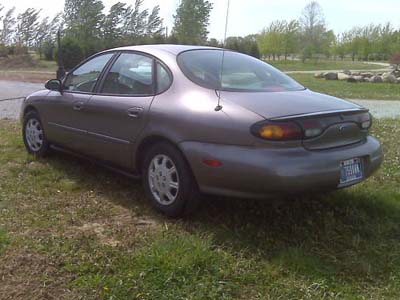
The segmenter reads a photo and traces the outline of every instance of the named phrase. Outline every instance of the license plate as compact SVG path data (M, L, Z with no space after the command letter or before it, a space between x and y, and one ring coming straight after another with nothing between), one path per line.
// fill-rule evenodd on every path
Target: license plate
M362 162L360 158L355 158L353 159L352 159L341 162L340 169L341 174L340 175L340 184L345 184L362 179L364 177L362 165Z

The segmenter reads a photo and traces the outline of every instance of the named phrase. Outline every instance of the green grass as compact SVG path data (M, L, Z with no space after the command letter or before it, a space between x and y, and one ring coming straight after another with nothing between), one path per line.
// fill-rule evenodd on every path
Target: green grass
M324 93L338 97L352 99L366 99L389 100L400 100L400 84L380 83L352 83L341 81L320 79L314 78L314 76L310 74L291 74L290 76L306 87L314 91Z
M54 154L43 160L36 160L26 154L21 141L19 124L0 120L0 224L8 233L7 251L0 255L0 275L3 293L11 299L28 299L35 295L51 295L59 299L290 299L400 299L400 149L397 142L400 137L399 120L377 121L374 125L374 134L381 139L385 153L385 161L381 170L365 183L349 189L328 194L293 197L263 201L208 198L194 217L182 220L169 220L153 212L145 200L140 184L108 172L96 166L59 154ZM14 276L8 276L11 269ZM29 289L24 288L29 281Z
M361 62L344 61L320 60L307 60L306 62L289 60L286 61L282 60L277 61L269 60L268 63L274 66L283 71L303 71L326 70L369 70L384 69L385 67L378 65Z
M2 254L6 247L9 241L8 238L8 236L5 231L1 228L0 229L0 255Z

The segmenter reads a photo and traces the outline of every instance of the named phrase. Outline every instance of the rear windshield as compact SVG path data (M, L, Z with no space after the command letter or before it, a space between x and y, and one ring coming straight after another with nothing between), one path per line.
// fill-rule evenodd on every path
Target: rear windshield
M268 64L257 59L246 55L231 51L225 51L222 72L221 71L223 56L223 50L192 50L181 53L178 57L178 63L185 76L195 83L205 88L228 91L257 91L264 92L293 91L304 90L304 87L291 78L281 72Z

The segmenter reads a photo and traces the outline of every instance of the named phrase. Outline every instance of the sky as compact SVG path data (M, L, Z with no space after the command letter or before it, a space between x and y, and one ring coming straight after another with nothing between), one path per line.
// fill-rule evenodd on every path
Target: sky
M322 6L329 29L333 29L337 33L343 32L354 26L365 25L372 23L382 23L391 22L396 28L400 28L400 0L319 0L320 5ZM299 18L302 10L311 0L231 0L230 13L228 31L228 36L242 36L259 32L272 21L280 19L290 20ZM63 10L64 0L0 0L0 4L8 8L15 6L18 12L22 11L30 7L42 9L43 15L52 16ZM226 16L227 0L210 0L214 5L210 20L209 37L222 40L224 36L225 20ZM173 24L173 17L180 0L144 0L144 7L151 8L158 4L161 8L161 15L164 20L164 26L167 26L171 31ZM136 0L102 0L107 10L118 1L133 4Z

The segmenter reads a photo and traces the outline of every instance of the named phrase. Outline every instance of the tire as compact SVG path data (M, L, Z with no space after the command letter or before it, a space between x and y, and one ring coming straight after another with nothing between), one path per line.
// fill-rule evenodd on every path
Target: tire
M147 197L155 208L162 213L169 217L176 218L184 216L193 213L198 206L200 199L199 189L189 166L181 152L169 143L163 142L156 144L146 153L142 169L144 189Z
M24 116L22 133L23 135L23 139L26 149L28 153L38 157L43 157L47 155L49 151L49 143L45 135L45 134L40 117L37 111L30 111Z

